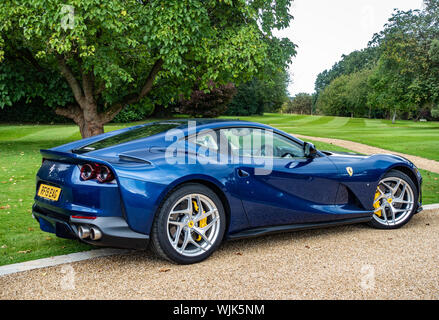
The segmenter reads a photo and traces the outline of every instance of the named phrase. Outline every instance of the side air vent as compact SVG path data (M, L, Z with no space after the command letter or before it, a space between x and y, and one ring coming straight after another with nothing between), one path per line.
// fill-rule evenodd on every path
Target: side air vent
M357 207L365 209L364 208L364 207L357 197L349 188L342 184L340 184L337 194L335 202L336 205L348 204L353 205Z
M151 162L148 161L134 156L120 154L119 157L119 158L121 161L132 162L142 163L146 164L151 165Z
M349 192L346 186L340 184L338 190L335 202L336 205L346 204L349 203Z

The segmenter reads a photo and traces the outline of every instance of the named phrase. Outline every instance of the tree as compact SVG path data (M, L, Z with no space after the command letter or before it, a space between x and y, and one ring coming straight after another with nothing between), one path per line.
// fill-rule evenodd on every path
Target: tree
M363 70L347 75L340 76L333 80L321 93L318 99L317 106L320 112L327 115L358 117L362 117L371 116L372 111L369 107L368 103L369 85L369 78L371 74L371 70L367 69L363 69Z
M429 113L432 108L439 100L439 69L436 60L436 42L439 37L439 1L435 0L425 1L426 6L425 10L396 11L385 26L384 30L375 36L371 44L379 47L380 57L377 69L372 80L373 88L375 92L373 98L387 108L393 115L393 122L395 120L397 113L415 113L414 119L418 119L427 112Z
M180 102L180 112L184 114L188 114L194 117L204 117L215 118L225 113L228 105L231 101L236 93L236 87L231 83L224 85L217 86L212 82L210 85L210 89L208 93L201 90L193 90L190 99L182 99Z
M348 79L345 90L346 100L347 105L349 108L351 113L351 117L366 117L371 118L372 114L372 109L368 102L368 96L370 92L369 81L370 76L372 71L369 69L365 69L348 75Z
M35 99L42 101L49 107L53 107L66 104L73 98L72 94L68 86L61 78L57 72L53 71L43 72L39 67L35 60L35 67L29 67L30 62L25 56L19 54L9 55L7 60L0 64L0 108L7 106L11 106L15 103L20 102L30 103Z
M434 64L435 67L437 72L439 73L439 39L436 39L432 41L431 47L429 53L431 59ZM431 110L431 115L435 118L439 118L439 102L436 101Z
M341 116L351 116L351 111L348 105L347 90L347 85L350 78L346 75L341 75L335 79L320 93L316 104L318 112L326 115Z
M258 79L255 78L250 81L240 85L237 88L237 93L229 105L227 111L227 115L232 116L242 116L261 115L264 113L264 109L263 104L260 98L259 90L260 84Z
M242 84L237 87L237 93L228 108L227 114L233 116L248 116L257 114L261 115L265 112L277 112L281 109L283 104L288 100L288 95L287 91L289 80L288 72L284 69L280 71L278 70L270 70L267 67L250 81Z
M27 87L43 85L46 92L39 95L45 99L48 91L56 91L44 80L49 78L58 87L62 88L68 85L69 91L63 90L63 99L57 99L56 113L72 119L80 128L82 136L86 137L102 133L104 125L113 119L125 106L136 103L153 95L158 105L165 105L182 94L188 97L195 84L199 84L200 90L207 90L210 81L220 84L245 82L265 67L285 69L295 51L295 46L287 39L279 39L272 35L272 30L286 28L292 18L288 11L292 0L279 0L275 2L267 0L248 1L240 0L184 0L176 1L154 0L5 0L0 3L0 57L6 64L15 64L17 56L26 70L31 68L44 76L27 81ZM0 85L1 96L9 105L16 101L17 93L3 90ZM23 87L16 89L28 94L30 89Z
M302 114L312 114L313 102L313 96L307 93L298 93L292 99L285 103L283 110L283 112L289 113Z
M349 75L364 69L369 69L375 65L377 60L379 57L379 51L377 47L369 47L362 50L355 51L347 55L343 55L341 60L334 65L330 70L326 70L322 72L317 76L315 84L315 90L318 94L325 89L333 80L342 75Z
M370 78L369 83L371 91L368 97L368 102L373 108L384 110L388 117L392 117L392 122L395 123L397 114L403 112L407 112L411 104L408 102L406 89L409 85L409 77L404 78L399 75L390 64L390 62L383 59L379 63L377 67L373 72Z

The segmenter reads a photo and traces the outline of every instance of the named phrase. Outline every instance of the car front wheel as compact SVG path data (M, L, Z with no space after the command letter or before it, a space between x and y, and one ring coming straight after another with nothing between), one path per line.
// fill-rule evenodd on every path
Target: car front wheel
M396 229L401 227L408 223L417 209L418 197L417 189L412 180L405 174L399 171L393 170L386 174L383 179L379 182L374 199L374 213L372 221L370 223L371 226L379 229Z
M224 234L226 225L224 208L220 199L212 190L202 185L196 184L189 184L183 186L172 192L164 202L159 211L154 222L151 237L152 247L161 257L175 263L182 264L190 264L200 262L207 258L217 249L221 242Z

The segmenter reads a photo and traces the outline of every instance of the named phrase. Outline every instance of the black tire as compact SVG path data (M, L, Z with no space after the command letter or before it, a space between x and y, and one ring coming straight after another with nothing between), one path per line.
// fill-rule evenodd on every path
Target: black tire
M403 180L409 185L412 190L413 194L413 200L414 204L411 211L403 221L394 225L385 225L379 222L375 218L375 214L373 219L367 224L373 228L387 230L398 229L402 227L408 223L416 212L418 207L418 201L419 193L417 188L410 177L400 171L395 170L391 170L384 176L382 180L389 178L398 178Z
M186 184L172 191L163 202L157 213L152 227L150 244L152 248L158 256L173 263L180 264L192 264L200 262L208 258L218 248L222 241L224 235L226 224L226 216L222 202L215 192L205 186L200 184L190 183L191 184ZM207 251L197 256L186 256L179 253L172 245L168 237L168 216L171 210L182 197L191 194L200 194L209 198L215 205L218 211L220 224L218 236Z

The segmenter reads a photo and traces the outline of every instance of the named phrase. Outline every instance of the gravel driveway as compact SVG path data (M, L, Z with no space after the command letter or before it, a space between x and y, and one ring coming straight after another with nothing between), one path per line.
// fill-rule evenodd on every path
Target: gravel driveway
M360 225L299 232L225 243L218 252L205 262L189 266L176 266L155 258L148 252L137 252L126 255L101 258L65 265L31 271L0 277L0 299L238 299L439 299L439 210L420 213L403 229L392 231L379 231Z

